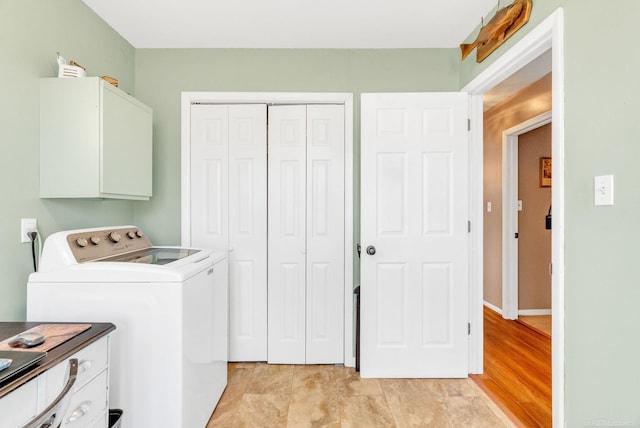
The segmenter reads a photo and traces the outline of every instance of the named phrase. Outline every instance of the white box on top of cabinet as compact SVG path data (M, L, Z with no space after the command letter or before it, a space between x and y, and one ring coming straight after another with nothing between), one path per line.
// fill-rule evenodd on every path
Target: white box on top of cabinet
M152 109L99 77L69 79L41 78L40 93L40 198L107 198L148 200L152 194Z

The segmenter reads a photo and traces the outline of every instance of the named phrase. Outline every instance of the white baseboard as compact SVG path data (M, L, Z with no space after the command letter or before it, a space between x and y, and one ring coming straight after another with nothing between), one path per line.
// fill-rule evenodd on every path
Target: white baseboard
M552 314L552 309L528 309L526 310L518 310L518 315L527 316L550 315Z
M502 309L486 301L484 301L484 306L485 306L501 315L502 315Z

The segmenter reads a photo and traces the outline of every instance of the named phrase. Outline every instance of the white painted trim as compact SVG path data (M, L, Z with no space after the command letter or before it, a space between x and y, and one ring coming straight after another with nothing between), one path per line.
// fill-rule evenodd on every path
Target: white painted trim
M518 217L516 207L518 196L518 136L551 122L552 112L548 111L503 131L502 136L502 247L502 302L503 318L508 319L516 319L518 315L518 298L519 294L518 273L518 240L514 237L518 230Z
M190 165L190 106L195 103L235 104L240 103L283 104L344 104L345 124L344 128L345 136L345 239L344 246L345 258L344 327L344 365L350 367L355 367L354 332L353 255L354 254L353 229L353 126L353 93L290 93L266 92L262 93L254 92L182 92L181 99L181 205L181 246L190 246Z
M469 116L471 121L469 155L469 214L471 225L471 233L469 247L469 320L470 325L469 350L469 374L483 374L484 361L483 342L483 298L483 214L483 171L484 167L482 138L483 132L483 121L482 117L483 103L482 95L471 95Z
M524 309L522 310L518 310L518 315L521 316L541 316L552 315L552 309Z
M502 310L498 307L486 301L484 301L484 306L485 306L490 309L499 314L502 315Z
M191 108L193 95L189 96L190 93L183 92L181 96L181 246L186 247L191 246L191 222L186 219L190 219L191 212L190 208L191 192L190 168L191 150L190 140Z
M502 155L502 300L503 318L512 320L517 318L518 298L518 245L514 234L518 232L517 198L518 190L518 151L517 136L511 138L503 132Z
M552 389L553 426L564 427L564 396L565 392L564 377L565 372L564 361L564 290L565 286L564 275L564 144L564 12L563 8L558 8L536 27L527 34L503 55L490 65L461 90L475 96L480 96L550 48L552 48L552 121L554 125L552 129L552 149L554 185L552 191L552 213L554 220L554 226L552 230L552 261L553 265L552 290ZM472 258L478 260L483 250L482 241L474 243ZM470 191L482 196L483 180L478 180ZM483 338L472 339L473 345L483 347ZM474 117L482 118L482 110L477 111L477 106L473 105ZM472 135L475 144L481 144L482 134ZM483 330L472 327L472 335ZM482 162L482 157L472 159L472 162ZM470 302L471 306L475 306L478 302ZM482 287L481 281L475 286Z

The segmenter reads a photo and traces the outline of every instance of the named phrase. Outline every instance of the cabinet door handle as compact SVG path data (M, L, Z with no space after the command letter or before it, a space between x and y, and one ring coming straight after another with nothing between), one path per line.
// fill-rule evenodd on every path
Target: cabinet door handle
M70 423L75 421L79 419L89 413L90 409L92 403L89 401L85 401L80 404L77 408L72 411L69 417L68 422Z
M75 357L69 360L69 368L67 382L60 393L49 406L46 407L41 413L30 420L23 428L41 428L47 426L58 426L67 410L71 397L70 393L75 383L78 370L78 361Z
M82 373L89 370L90 369L92 365L92 361L90 360L83 360L79 363L78 370L78 374Z

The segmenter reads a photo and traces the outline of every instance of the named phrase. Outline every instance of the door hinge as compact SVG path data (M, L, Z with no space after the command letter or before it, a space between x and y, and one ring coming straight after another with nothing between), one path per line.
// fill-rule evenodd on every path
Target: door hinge
M469 118L467 121L468 129L469 132L471 129L471 122Z
M514 238L517 239L519 238L519 233L517 232L514 233Z
M469 219L468 224L468 233L471 233L471 223Z
M469 322L468 324L468 335L472 334L471 333L471 326Z

